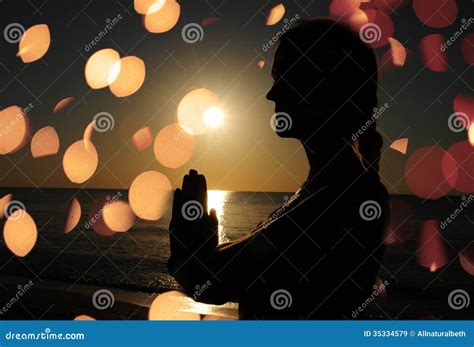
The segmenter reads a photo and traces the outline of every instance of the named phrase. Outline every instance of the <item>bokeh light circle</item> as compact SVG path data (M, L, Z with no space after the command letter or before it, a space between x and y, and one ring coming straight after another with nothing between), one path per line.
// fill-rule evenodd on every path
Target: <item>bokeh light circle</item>
M142 219L155 221L161 218L164 214L170 202L172 190L171 184L167 177L161 173L156 171L148 171L142 173L135 178L130 187L129 192L129 203L135 215Z
M170 168L177 168L185 164L192 156L195 146L195 141L194 136L186 132L178 123L174 123L163 128L156 136L154 144L154 153L157 160L164 166Z

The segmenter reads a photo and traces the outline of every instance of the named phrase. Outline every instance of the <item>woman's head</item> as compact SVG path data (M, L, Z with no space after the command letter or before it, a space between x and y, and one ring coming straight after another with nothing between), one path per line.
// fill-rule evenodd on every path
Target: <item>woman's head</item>
M294 137L311 146L338 147L343 144L350 143L354 133L370 120L372 124L365 133L359 136L358 146L366 165L378 165L378 161L382 140L376 130L373 114L373 110L377 104L377 64L374 52L349 27L329 19L318 18L306 21L282 35L274 55L272 70L274 84L266 98L275 102L275 112L287 114L291 120L291 128L287 127L285 131L277 133L282 137Z

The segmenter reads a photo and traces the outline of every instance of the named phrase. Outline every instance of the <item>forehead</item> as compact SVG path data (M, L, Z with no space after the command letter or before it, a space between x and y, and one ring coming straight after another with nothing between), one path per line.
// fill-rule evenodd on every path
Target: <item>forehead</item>
M288 45L283 40L278 42L273 53L272 74L273 77L281 75L285 73L289 66L290 57Z

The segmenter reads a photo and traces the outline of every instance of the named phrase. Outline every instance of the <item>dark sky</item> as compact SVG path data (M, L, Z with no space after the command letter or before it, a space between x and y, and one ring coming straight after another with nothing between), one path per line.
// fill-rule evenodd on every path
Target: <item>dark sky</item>
M98 0L90 1L68 0L4 0L0 2L1 29L11 23L20 23L26 28L43 22L49 26L52 41L48 53L39 61L25 65L16 55L19 46L0 39L0 107L34 105L31 115L33 131L51 124L60 135L61 145L58 155L33 160L28 145L16 154L0 157L1 186L73 187L64 174L61 165L63 153L68 146L82 137L84 130L97 112L106 111L115 117L114 131L93 134L93 141L98 150L100 163L95 175L83 187L128 187L135 176L146 170L157 170L167 175L175 187L186 170L193 166L206 174L211 189L238 190L293 191L304 181L308 168L303 151L295 140L283 140L276 136L269 125L274 105L264 97L272 82L269 65L260 70L256 64L261 60L271 62L271 52L264 52L261 47L279 31L284 22L271 26L265 26L265 16L272 7L281 2L286 6L285 18L290 19L297 14L302 18L328 15L329 0L256 1L252 0L196 0L180 1L181 15L175 29L163 34L148 33L143 27L141 17L133 10L133 0ZM447 119L453 112L453 98L460 93L473 95L473 71L463 58L460 48L462 37L447 49L449 69L442 73L429 71L420 63L418 44L424 36L434 33L444 34L448 38L459 28L462 19L472 17L474 5L470 0L458 0L459 13L453 25L442 29L429 28L419 21L412 9L412 0L407 0L404 5L391 14L395 27L394 37L405 45L409 54L404 68L388 71L380 77L379 104L389 103L390 108L377 120L387 146L397 138L409 137L407 156L389 149L384 152L381 175L391 193L410 193L402 177L406 160L416 148L437 144L447 150L453 143L466 139L466 132L454 133L447 127ZM154 157L152 148L138 154L128 143L130 131L149 125L155 135L163 127L176 121L176 108L182 97L196 87L205 87L217 93L223 101L226 117L222 127L197 138L195 153L190 161L179 169L165 169ZM107 89L91 90L84 80L84 67L88 57L101 48L115 48L122 56L135 55L144 60L147 70L146 81L138 92L127 98L117 98ZM204 27L203 41L193 44L183 42L181 28L188 23L200 23L208 17L218 17L219 21ZM91 51L85 51L84 46L104 28L107 19L115 18L119 13L123 18ZM52 116L52 109L59 100L72 95L77 99L66 112ZM388 50L386 46L376 50L379 57ZM125 132L120 126L126 121ZM473 31L473 25L466 34Z

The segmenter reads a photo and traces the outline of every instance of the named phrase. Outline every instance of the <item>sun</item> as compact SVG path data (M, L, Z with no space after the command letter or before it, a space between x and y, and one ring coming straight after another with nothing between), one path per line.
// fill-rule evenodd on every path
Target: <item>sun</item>
M203 115L204 117L204 122L206 126L207 127L212 128L216 128L222 125L224 118L224 114L222 110L220 108L216 107L211 107L204 111Z

